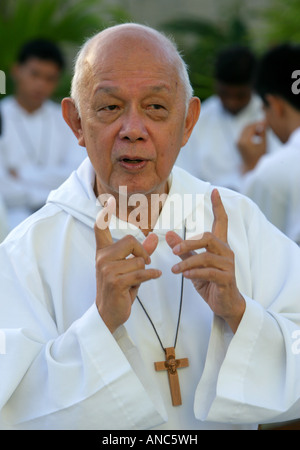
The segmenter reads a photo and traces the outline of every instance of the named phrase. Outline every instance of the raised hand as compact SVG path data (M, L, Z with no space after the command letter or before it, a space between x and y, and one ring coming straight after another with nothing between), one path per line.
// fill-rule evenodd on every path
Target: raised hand
M204 232L202 239L193 239L183 240L175 232L171 231L166 234L166 239L175 254L181 257L182 261L171 268L174 273L182 273L187 278L191 279L196 289L202 297L208 304L214 313L226 320L234 333L237 329L245 309L245 301L239 291L236 284L234 254L230 248L227 240L228 226L228 218L218 191L214 188L211 197L214 220L211 232ZM205 251L197 254L195 250L205 249Z
M140 284L148 280L160 277L161 271L154 269L146 269L145 266L150 263L150 257L157 246L158 240L157 236L153 234L148 235L143 244L130 235L125 236L124 238L114 243L109 229L109 219L106 227L98 226L104 223L103 216L106 214L111 217L111 212L114 206L114 200L112 196L113 200L109 200L107 207L102 210L97 218L94 228L96 241L96 277L97 285L96 304L100 315L112 333L130 317L132 303L136 297Z
M264 121L248 124L241 133L237 142L237 147L242 157L243 161L243 169L244 173L254 169L259 160L266 152L267 145L266 140L266 125Z

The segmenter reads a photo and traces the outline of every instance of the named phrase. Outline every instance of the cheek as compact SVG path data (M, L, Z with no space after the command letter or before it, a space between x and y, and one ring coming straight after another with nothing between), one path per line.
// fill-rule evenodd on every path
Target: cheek
M157 156L157 173L167 173L167 175L174 164L180 150L182 141L182 134L179 135L177 132L171 132L166 134L166 138L160 143L160 150Z
M184 122L184 118L182 118L182 120L176 124L170 132L169 134L167 143L170 149L169 156L170 158L175 159L176 159L179 152L181 148L184 144L185 134Z
M102 166L106 167L109 166L110 161L109 146L105 139L105 133L99 133L95 127L91 126L82 126L82 140L85 146L89 157L93 165L98 172Z

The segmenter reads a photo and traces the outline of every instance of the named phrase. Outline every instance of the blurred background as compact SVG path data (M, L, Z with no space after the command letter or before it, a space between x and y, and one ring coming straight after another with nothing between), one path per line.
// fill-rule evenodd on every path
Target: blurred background
M67 68L55 93L56 101L69 94L69 89L73 60L80 44L88 37L106 26L129 21L134 21L152 26L174 36L189 66L191 80L196 94L203 100L213 93L213 79L212 74L215 55L219 49L233 43L248 44L258 55L274 44L284 41L300 42L300 4L299 0L205 0L122 0L0 0L0 36L1 42L0 67L6 74L6 94L12 93L13 87L10 75L10 69L15 60L17 52L23 42L36 37L50 38L59 44L67 58Z
M57 42L66 59L66 68L52 99L58 103L64 97L69 95L70 84L74 59L81 44L89 37L105 27L129 21L149 25L174 37L178 47L189 67L191 81L196 95L203 101L214 93L214 82L213 73L216 54L225 47L231 44L247 44L258 57L271 47L286 41L300 43L300 0L295 0L131 0L0 0L0 69L6 73L6 95L13 95L14 88L11 70L21 46L27 41L34 38L45 38ZM281 425L286 429L300 429L300 422ZM1 100L5 97L1 95Z

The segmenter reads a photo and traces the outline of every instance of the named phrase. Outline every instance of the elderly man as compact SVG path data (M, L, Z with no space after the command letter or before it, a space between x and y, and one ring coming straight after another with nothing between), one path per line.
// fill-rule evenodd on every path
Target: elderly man
M49 196L47 205L14 231L0 247L1 281L1 307L0 324L6 344L2 345L0 399L2 428L23 429L220 429L257 428L257 423L293 419L300 415L298 335L300 324L299 290L300 249L270 224L250 200L223 188L218 190L173 166L180 149L187 141L199 114L200 101L192 96L185 66L173 44L156 30L135 24L124 24L104 30L88 41L79 53L72 85L72 98L62 100L63 114L81 145L86 147L89 158L60 188ZM274 248L281 257L274 259Z

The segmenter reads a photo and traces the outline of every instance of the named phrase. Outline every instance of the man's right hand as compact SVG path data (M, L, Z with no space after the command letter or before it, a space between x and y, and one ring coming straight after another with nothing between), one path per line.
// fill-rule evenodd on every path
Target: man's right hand
M266 126L265 122L261 121L247 125L242 131L237 143L237 146L243 160L243 172L245 173L254 169L259 160L266 152Z
M150 263L150 256L156 248L158 243L158 237L154 234L149 234L142 244L133 236L129 235L114 243L109 228L109 222L106 228L96 225L105 222L99 218L96 221L94 228L96 241L96 278L97 286L96 303L99 313L106 325L112 333L121 325L127 321L131 312L131 307L136 297L140 284L148 280L161 277L161 271L156 269L146 269L145 266ZM105 207L100 213L100 215L111 214ZM109 207L111 208L112 200Z

